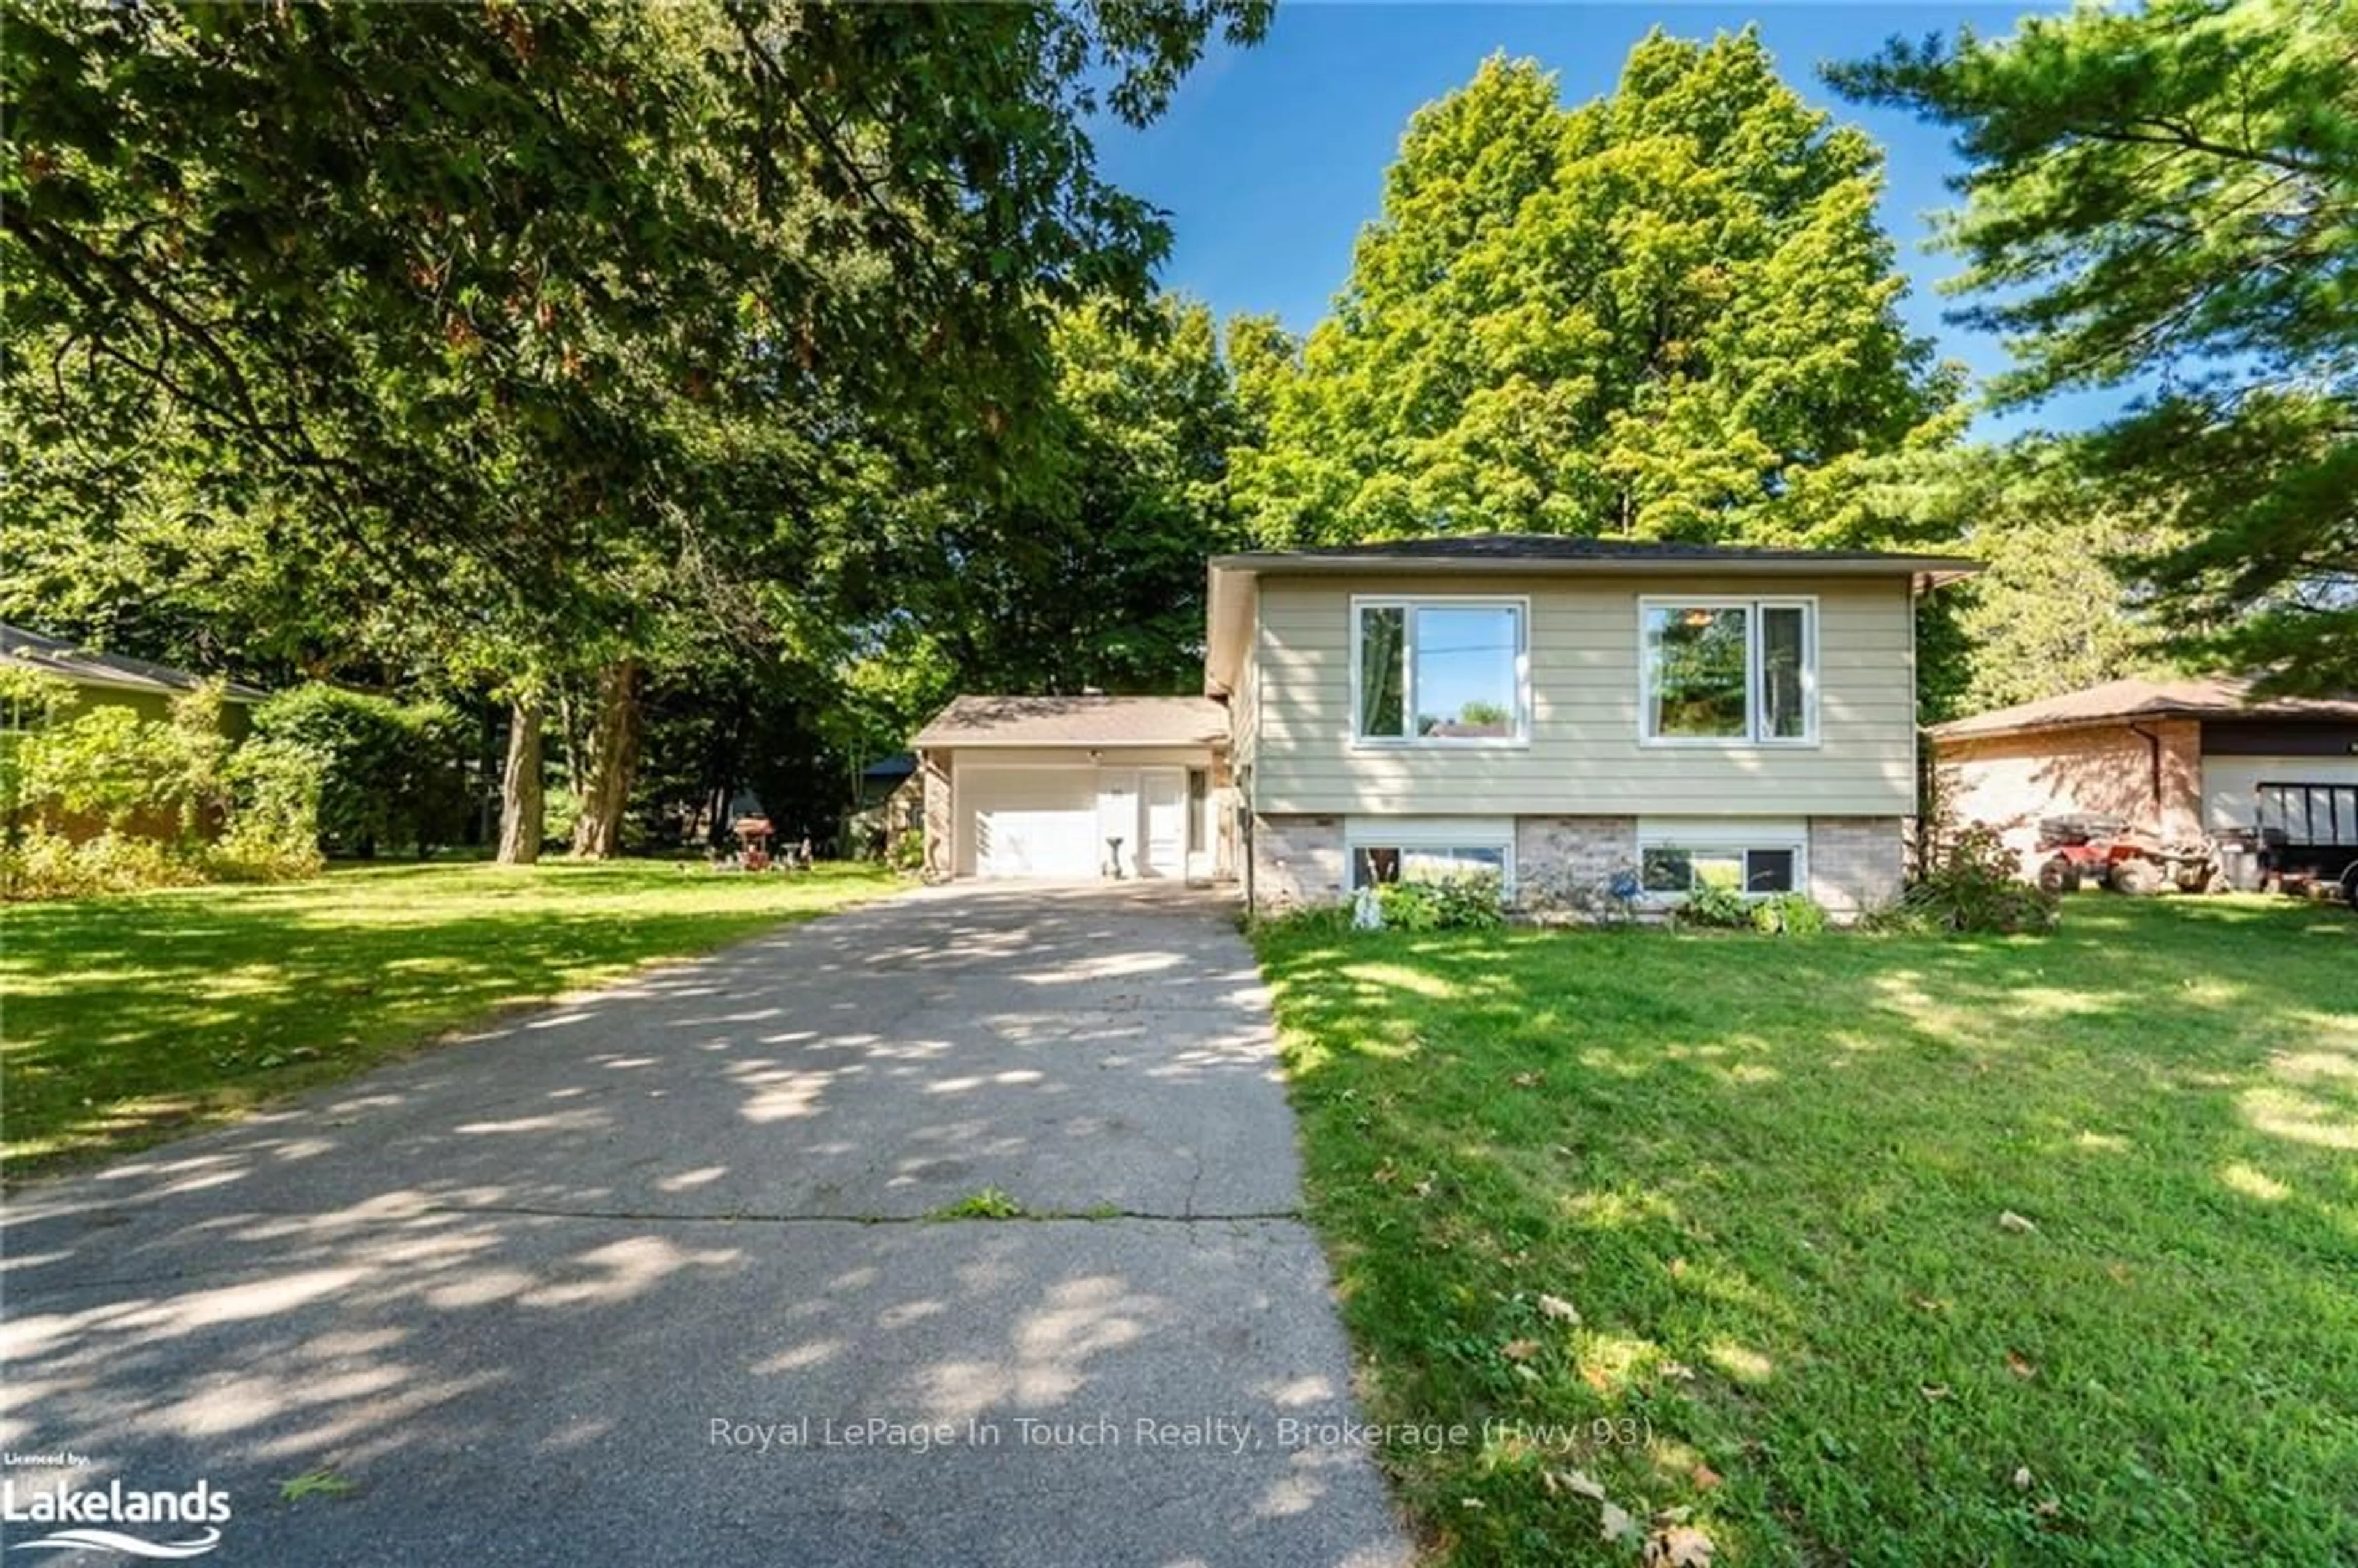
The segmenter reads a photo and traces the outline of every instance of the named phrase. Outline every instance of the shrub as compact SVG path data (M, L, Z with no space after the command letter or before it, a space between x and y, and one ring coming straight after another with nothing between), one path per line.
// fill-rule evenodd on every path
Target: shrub
M1729 929L1751 929L1755 925L1753 906L1736 887L1727 885L1705 882L1690 892L1673 912L1673 919L1681 925Z
M2017 879L2016 857L1995 829L1975 824L1927 847L1925 867L1897 904L1870 915L1868 925L1877 929L1926 930L1963 934L2042 934L2055 929L2060 918L2060 899Z
M1386 928L1419 932L1450 929L1492 929L1504 924L1505 908L1499 878L1487 872L1475 872L1433 881L1401 881L1380 885L1377 890L1379 908Z
M168 721L146 720L132 707L114 702L96 706L70 719L19 738L12 784L19 814L53 827L65 816L94 820L110 832L121 833L137 825L151 834L187 839L225 806L221 779L230 743L220 732L220 689L214 685L177 698Z
M1812 935L1823 933L1828 926L1828 911L1801 892L1789 892L1753 901L1750 922L1756 929L1769 935Z
M383 846L412 845L419 851L458 837L469 806L464 772L472 740L464 717L445 703L402 704L389 698L315 683L288 689L262 703L254 712L255 732L262 740L311 752L319 764L318 832L328 846L343 852L369 855Z
M162 840L106 831L78 844L49 827L36 827L20 835L16 842L0 853L0 890L10 899L70 898L126 892L153 887L189 885L203 881L202 869Z
M1377 892L1378 907L1384 928L1410 932L1428 932L1441 928L1441 904L1436 885L1420 881L1399 881L1379 885Z
M922 831L904 831L892 844L887 855L887 860L892 869L903 872L922 871L925 862L925 840Z
M290 741L255 739L238 749L225 771L232 805L226 829L202 855L207 871L214 876L230 881L276 881L314 874L322 867L318 823L324 767L318 753Z

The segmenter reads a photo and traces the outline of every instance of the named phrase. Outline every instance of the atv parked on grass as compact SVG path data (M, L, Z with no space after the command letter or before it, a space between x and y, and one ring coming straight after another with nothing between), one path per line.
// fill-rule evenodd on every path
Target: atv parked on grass
M2071 892L2089 882L2131 896L2149 896L2171 889L2189 892L2223 892L2227 884L2216 845L2207 838L2171 841L2148 829L2131 826L2125 818L2092 814L2074 814L2043 818L2039 825L2039 849L2044 854L2036 877L2041 889L2051 893Z

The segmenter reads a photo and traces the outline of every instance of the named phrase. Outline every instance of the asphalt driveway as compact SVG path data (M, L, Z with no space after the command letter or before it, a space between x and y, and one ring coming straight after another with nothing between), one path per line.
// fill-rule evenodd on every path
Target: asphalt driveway
M533 1014L235 1128L15 1196L0 1235L0 1432L19 1496L49 1485L61 1452L84 1458L76 1485L228 1491L233 1510L208 1563L1390 1563L1408 1557L1355 1417L1325 1262L1300 1218L1297 1162L1261 987L1225 903L1200 893L1139 888L926 892L802 926ZM988 1191L1047 1218L928 1218ZM284 1483L319 1474L345 1486L288 1498Z

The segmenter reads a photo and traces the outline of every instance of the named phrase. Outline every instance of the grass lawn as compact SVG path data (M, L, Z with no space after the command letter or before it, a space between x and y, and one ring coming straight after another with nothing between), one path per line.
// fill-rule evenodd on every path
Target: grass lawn
M493 1009L614 979L648 961L695 954L782 922L812 916L887 890L891 875L872 868L825 867L795 877L729 875L676 862L628 861L506 869L481 863L345 869L299 883L176 890L102 899L12 905L0 914L0 1150L12 1177L221 1121L270 1097L349 1074Z
M1643 1531L1655 1510L1683 1508L1728 1563L2358 1563L2358 920L2344 911L2247 898L2141 901L2082 894L2051 939L1773 938L1644 931L1340 935L1277 927L1261 935L1304 1130L1313 1214L1329 1241L1376 1420L1470 1424L1468 1440L1381 1454L1444 1562L1636 1563L1636 1535L1607 1542L1591 1481Z

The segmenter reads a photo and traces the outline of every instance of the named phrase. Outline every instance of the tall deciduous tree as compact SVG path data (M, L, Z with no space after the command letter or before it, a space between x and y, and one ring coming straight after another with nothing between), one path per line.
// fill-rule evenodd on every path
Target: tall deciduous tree
M774 521L817 508L792 487L717 514L677 506L709 409L778 422L817 450L924 429L963 474L1030 462L1054 305L1105 292L1138 300L1169 237L1158 216L1097 177L1086 122L1101 109L1136 124L1154 116L1214 31L1249 42L1266 23L1267 0L1091 0L1074 6L840 6L763 3L622 9L566 0L528 7L84 6L40 0L12 8L0 55L11 115L0 178L0 265L17 395L48 395L58 420L179 433L178 449L376 564L381 577L456 579L482 589L426 630L512 648L519 765L528 765L547 669L587 636L606 632L647 563L705 534L700 557L773 567ZM721 444L720 455L773 475L760 442ZM537 781L510 780L514 810L536 810ZM536 843L536 826L510 822L503 840Z
M1099 298L1061 313L1052 335L1054 398L1042 422L1042 460L1025 481L983 506L953 493L925 498L913 526L896 578L914 589L904 607L930 649L946 657L965 682L1016 690L1159 692L1187 689L1200 678L1205 557L1237 540L1225 511L1229 457L1248 429L1222 359L1218 330L1207 308L1169 299L1141 313Z
M1298 373L1272 387L1269 446L1241 467L1238 492L1259 536L1276 544L1457 530L1527 530L1714 539L1818 539L1872 531L1856 498L1872 459L1950 437L1958 384L1900 325L1894 305L1906 286L1875 216L1882 155L1864 134L1808 107L1779 78L1755 32L1699 45L1652 34L1633 50L1614 94L1566 112L1553 78L1531 62L1487 61L1467 87L1417 114L1386 180L1381 215L1361 236L1349 282L1304 347Z
M2168 502L2183 539L2141 563L2159 617L2191 623L2185 650L2215 662L2264 666L2284 690L2358 689L2358 6L2348 0L2149 0L2135 8L2082 5L2064 16L2026 19L2009 38L1891 42L1877 58L1832 71L1835 85L1865 101L1910 108L1958 132L1965 203L1942 237L1968 264L1957 285L1972 300L1961 319L2008 335L2017 363L1992 389L2001 405L2028 405L2060 390L2141 385L2132 410L2081 446L2092 469L2131 496Z

